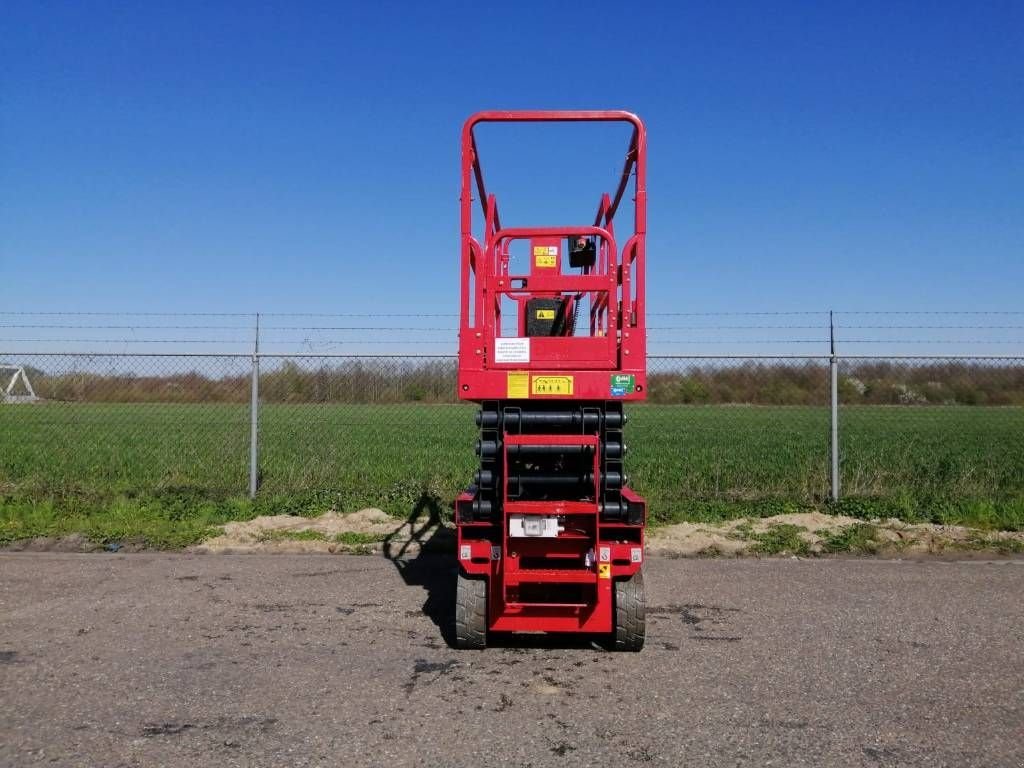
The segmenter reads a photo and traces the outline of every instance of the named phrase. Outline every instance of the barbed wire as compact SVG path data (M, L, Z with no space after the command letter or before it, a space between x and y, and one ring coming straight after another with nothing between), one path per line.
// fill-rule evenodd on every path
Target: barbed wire
M201 353L185 352L151 352L129 353L114 351L62 351L29 350L14 353L22 356L60 358L192 358L251 360L254 356L263 359L315 359L319 358L400 360L415 359L446 360L457 363L457 355L453 352L366 354L288 352L260 352L254 355L249 352L205 352ZM685 360L803 360L828 361L832 356L827 353L792 354L788 353L723 353L719 354L663 352L646 356L650 361ZM883 354L845 354L838 356L843 360L872 361L931 360L944 361L1024 361L1024 354L952 354L887 353Z
M388 313L374 312L372 313L260 313L260 317L290 317L294 318L311 317L360 318L386 317L395 318L435 318L448 317L455 318L459 317L459 313Z
M0 328L13 332L11 338L0 338L0 343L13 346L66 344L80 350L83 345L113 345L140 350L150 347L223 345L229 349L250 348L255 339L281 353L379 346L388 349L414 351L416 347L455 348L459 327L428 322L378 322L384 318L405 319L458 318L456 313L281 312L263 313L216 312L28 311L0 310ZM1024 330L1024 324L997 321L910 322L897 320L902 317L958 317L997 318L1024 317L1024 310L845 310L832 312L832 324L825 310L648 312L650 318L692 318L697 322L648 326L648 345L654 352L718 346L724 349L773 347L798 349L814 344L827 348L831 329L840 348L886 345L976 347L1024 345L1024 339L1006 338L1007 332ZM932 331L968 331L967 338L954 338L947 332L936 338ZM342 319L356 322L320 323L317 319ZM233 322L202 322L202 319L231 318ZM313 323L289 322L285 319L312 318ZM113 331L94 337L86 331ZM22 337L17 331L40 331ZM197 322L179 322L178 318L193 318ZM48 331L64 331L46 339ZM785 338L787 331L795 331L794 338ZM732 322L724 318L750 318ZM866 322L854 318L878 318Z
M254 318L258 315L262 317L421 317L458 317L459 313L393 313L371 312L330 313L322 312L200 312L108 311L80 311L0 310L0 316L39 316L68 317L77 316L100 317L235 317ZM710 317L739 316L799 316L828 315L831 311L834 316L847 315L1007 315L1024 316L1024 310L837 310L819 309L813 310L728 311L648 312L647 316Z
M459 313L385 313L377 312L355 313L298 313L294 312L282 313L242 312L227 313L217 312L156 312L112 311L108 312L88 311L8 311L0 311L0 316L69 317L242 317L254 320L257 316L261 317L333 317L342 318L405 317L409 318L440 317L459 317Z
M205 344L210 343L233 344L252 344L252 339L127 339L123 338L113 339L67 338L22 339L0 338L0 343L104 343L119 344L126 343L137 344L160 343ZM265 341L269 343L283 344L287 343L304 344L310 342L318 344L420 344L435 343L452 344L455 339L434 339L428 340L418 339L380 340L322 340L316 339L266 340L261 339L261 344Z
M58 343L101 344L130 344L135 345L158 344L215 344L252 345L250 340L196 339L6 339L0 338L0 343L33 343L37 344ZM299 341L262 341L263 344L280 346L286 344L309 349L321 348L325 349L356 345L454 345L453 339L412 340L408 339L386 340L328 340L310 339ZM826 344L828 340L797 340L755 339L732 343L755 344ZM722 345L730 342L702 340L669 340L648 342L654 346L679 345Z
M261 326L260 331L281 330L324 331L390 331L417 332L421 331L442 332L457 332L458 328L452 327L376 326Z
M866 344L870 343L877 344L903 343L912 344L1020 344L1024 345L1024 340L1003 340L981 339L845 339L840 337L835 340L839 344Z
M43 344L56 343L133 344L137 345L154 344L253 344L251 339L141 339L119 338L106 339L94 338L0 338L0 343L24 344L31 343ZM455 345L456 339L322 339L308 338L279 340L261 338L261 344L312 346L322 347L352 345L421 345L438 344ZM770 338L766 339L658 339L648 340L648 345L683 345L774 344L828 344L830 339L788 339ZM836 339L838 344L936 344L959 345L965 344L988 345L1024 345L1024 340L964 339L843 339Z
M926 339L849 339L837 338L836 343L841 344L880 344L897 343L920 344L1017 344L1024 345L1024 340L949 339L930 340ZM731 343L740 344L829 344L829 338L820 339L745 339L683 340L679 339L669 340L648 340L648 344L727 344Z
M194 325L153 325L149 324L131 325L81 324L18 324L0 323L0 328L24 330L123 330L130 331L155 330L233 330L252 333L256 326ZM370 325L348 326L284 326L260 325L260 332L279 331L334 331L351 332L379 331L424 332L458 332L458 327L428 326L400 326ZM1023 330L1024 325L856 325L836 324L836 330ZM712 331L735 330L817 330L828 329L827 325L704 325L648 326L647 331Z
M774 311L760 312L756 311L722 312L648 312L647 317L693 317L740 316L797 316L822 315L826 316L830 313L827 309L820 311Z
M847 325L837 325L837 329L874 330L1019 330L1024 329L1024 325Z
M242 343L251 344L253 340L239 339L130 339L126 338L106 339L76 338L56 338L34 339L0 338L0 343L107 343L116 344L135 343L139 344L156 343L162 344L167 343L178 343L203 344L207 343L238 344Z
M127 317L131 316L146 317L238 317L255 318L257 313L222 313L200 312L128 312L118 311L108 312L86 311L0 311L0 316L50 316L59 317L82 316L113 317Z
M833 315L1015 315L1019 316L1024 315L1024 311L1006 311L992 310L984 311L962 310L898 310L862 311L836 310Z
M255 329L253 325L220 326L216 325L106 325L84 324L12 324L0 323L0 328L17 329L49 329L72 330L84 329L89 330L218 330L237 330L251 332Z
M731 343L756 344L828 344L828 338L821 338L819 339L737 339L733 340L725 339L716 339L712 340L702 339L692 339L648 340L648 344L660 345L669 344L727 344Z

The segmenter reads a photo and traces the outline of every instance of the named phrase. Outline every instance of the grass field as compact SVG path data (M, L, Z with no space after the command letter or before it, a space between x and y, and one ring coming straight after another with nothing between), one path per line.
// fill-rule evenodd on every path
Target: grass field
M261 495L254 503L244 498L248 468L248 408L239 404L54 404L0 407L0 541L81 531L100 541L140 537L157 546L183 544L201 537L211 524L267 513L317 514L331 507L346 511L374 505L403 516L426 499L444 507L469 480L474 466L472 405L268 405L261 408L260 443ZM632 408L627 432L627 468L634 487L648 498L654 521L711 520L824 507L828 492L828 411L817 407L643 405ZM929 407L855 406L841 411L843 497L838 511L862 517L879 515L1020 530L1024 527L1024 408L1014 407L944 406Z

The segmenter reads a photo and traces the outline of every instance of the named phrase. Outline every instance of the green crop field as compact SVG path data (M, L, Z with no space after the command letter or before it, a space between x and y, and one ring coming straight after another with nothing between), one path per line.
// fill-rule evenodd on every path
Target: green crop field
M230 404L49 404L0 407L0 540L82 531L100 540L136 536L161 546L196 540L212 523L283 511L305 514L378 506L400 517L426 501L442 507L470 480L475 463L473 406L410 404L384 405L264 405L260 415L261 492L255 503L244 498L248 482L249 414L247 406ZM828 412L826 408L797 406L643 405L630 409L627 466L634 487L648 498L654 522L719 519L825 507L828 493ZM837 510L864 517L879 515L1015 529L1024 528L1024 408L967 406L854 406L841 410L843 500Z

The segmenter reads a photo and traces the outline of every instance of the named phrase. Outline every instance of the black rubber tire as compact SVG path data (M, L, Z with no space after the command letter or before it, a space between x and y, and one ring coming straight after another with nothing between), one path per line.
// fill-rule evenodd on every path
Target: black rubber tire
M629 579L616 581L614 585L614 606L615 624L613 642L613 650L618 651L638 652L643 648L645 637L645 600L643 576L642 572L638 572Z
M455 612L455 635L457 649L479 650L486 648L487 628L487 580L480 578L469 578L460 572L458 576Z

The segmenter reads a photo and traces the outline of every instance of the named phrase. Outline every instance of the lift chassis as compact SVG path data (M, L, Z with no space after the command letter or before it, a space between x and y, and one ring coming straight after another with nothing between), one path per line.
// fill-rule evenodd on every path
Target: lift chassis
M646 397L646 340L645 327L646 141L644 125L636 115L621 111L519 111L478 113L467 119L462 132L461 201L461 284L458 389L460 399L477 403L479 468L470 487L455 501L459 567L455 635L460 648L484 648L490 632L584 633L603 636L617 650L641 650L644 640L643 558L646 502L630 489L625 471L625 404ZM479 123L575 122L620 122L633 128L616 192L601 195L593 223L551 227L503 227L495 196L486 192L474 130ZM628 190L632 193L634 220L620 250L613 220ZM474 234L474 186L483 214ZM524 245L528 266L518 264Z

